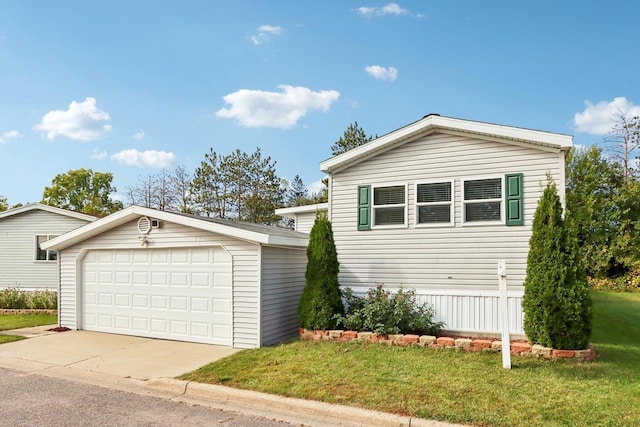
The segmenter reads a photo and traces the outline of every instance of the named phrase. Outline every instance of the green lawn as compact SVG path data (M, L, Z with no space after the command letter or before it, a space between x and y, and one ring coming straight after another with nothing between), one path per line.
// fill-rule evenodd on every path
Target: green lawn
M41 314L29 314L27 315L0 315L0 331L30 327L45 325L50 325L57 324L57 315Z
M585 363L513 357L513 370L502 370L500 354L458 352L454 350L435 350L416 347L406 348L369 344L298 341L273 347L244 351L185 375L182 379L220 384L281 395L363 407L388 412L468 424L497 426L574 425L640 426L640 294L617 294L597 292L593 294L595 312L593 341L599 356L595 362Z

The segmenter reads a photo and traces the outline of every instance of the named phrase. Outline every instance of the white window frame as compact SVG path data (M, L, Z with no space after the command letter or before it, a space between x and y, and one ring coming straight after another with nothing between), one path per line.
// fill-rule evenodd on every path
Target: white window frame
M45 259L38 259L39 246L38 237L46 237L47 241L59 236L59 234L53 234L55 235L41 233L43 234L34 234L34 262L40 263L43 262L58 262L59 252L56 250L46 250ZM55 260L49 259L51 252L55 252L57 255Z
M501 175L496 174L492 175L486 175L465 177L461 178L461 185L460 189L461 193L461 208L462 226L481 226L504 225L505 223L504 183L504 174ZM492 199L478 199L468 201L471 203L476 203L480 200L483 200L491 202L500 202L500 221L466 221L466 205L467 201L465 198L465 182L468 181L487 180L485 179L500 179L500 198Z
M414 195L414 207L415 227L451 227L455 225L455 179L432 179L430 180L415 182ZM436 184L439 183L449 183L451 187L451 200L448 202L418 202L418 186L425 184ZM447 204L450 206L450 218L449 222L427 223L419 223L419 208L422 206L433 206L444 205Z
M400 183L371 184L371 229L378 229L407 228L408 226L408 183L404 182ZM375 188L393 187L397 186L404 186L404 198L405 200L403 204L381 205L375 205ZM404 213L403 224L375 225L375 213L377 208L400 207L401 205L404 209Z

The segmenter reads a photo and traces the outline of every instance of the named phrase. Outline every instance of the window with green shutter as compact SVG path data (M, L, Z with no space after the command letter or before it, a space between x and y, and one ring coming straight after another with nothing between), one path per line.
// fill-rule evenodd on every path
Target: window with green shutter
M505 222L507 226L515 226L524 224L523 192L523 173L505 174L505 212L506 220Z
M371 186L358 186L358 224L357 229L361 231L371 230Z

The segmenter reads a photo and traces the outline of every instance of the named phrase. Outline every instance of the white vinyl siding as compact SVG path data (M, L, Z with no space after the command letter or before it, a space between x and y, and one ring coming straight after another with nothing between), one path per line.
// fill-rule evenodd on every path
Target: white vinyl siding
M305 273L307 261L306 249L293 249L263 246L262 251L262 263L261 318L262 331L261 336L262 345L268 345L297 337L298 317L297 313L299 300L305 285Z
M415 187L416 191L415 198L415 214L416 224L422 226L433 226L454 225L454 219L455 207L453 198L454 184L452 179L447 181L440 181L416 183Z
M38 261L36 255L36 236L59 235L75 229L88 223L87 221L38 209L35 209L0 219L0 288L9 287L17 287L21 289L45 289L56 290L58 286L58 263L54 261L48 262Z
M316 212L309 212L307 213L300 213L296 215L295 224L295 231L306 233L310 233L311 228L312 228L315 221Z
M222 246L232 257L233 303L233 346L237 348L255 348L259 346L259 248L258 244L243 241L214 233L207 232L169 222L163 222L162 227L152 230L148 237L148 248L162 248L216 246ZM61 251L60 258L61 289L60 300L60 325L74 329L78 328L81 323L76 314L81 305L77 296L76 281L80 282L82 259L89 249L132 249L143 250L138 239L137 219Z
M331 176L332 190L330 196L332 226L341 268L340 285L350 287L373 286L378 283L391 287L400 285L432 293L442 289L475 292L497 289L497 260L506 259L509 291L522 291L533 215L548 172L561 188L564 184L560 180L562 163L559 151L522 145L483 140L455 134L434 133L393 148L343 170ZM357 232L357 187L371 184L373 176L377 183L407 182L408 206L416 206L415 187L416 183L455 180L453 196L454 204L454 227L418 227L414 209L408 209L408 227L391 229L380 228L370 232ZM523 174L524 227L508 227L502 224L494 224L481 227L462 227L462 177L496 177L515 172Z

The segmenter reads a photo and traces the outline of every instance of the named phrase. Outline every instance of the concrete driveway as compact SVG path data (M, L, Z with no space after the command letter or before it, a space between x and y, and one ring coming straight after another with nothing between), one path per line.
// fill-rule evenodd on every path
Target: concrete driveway
M133 378L141 380L149 380L175 377L232 354L240 350L221 346L163 340L85 331L70 331L55 333L46 331L51 326L3 332L31 337L29 339L0 345L0 366L33 371L46 369L52 367L61 367L113 375L123 378Z

